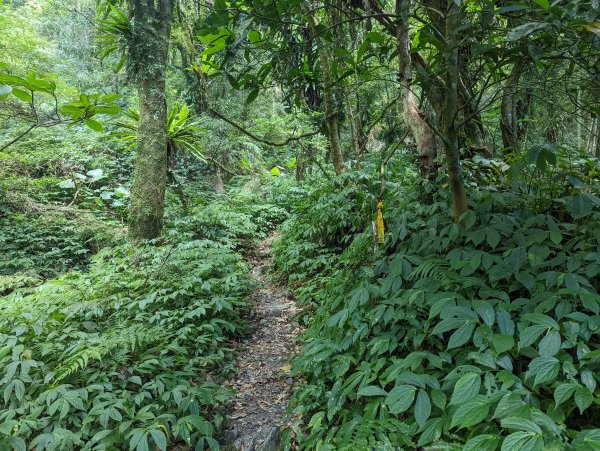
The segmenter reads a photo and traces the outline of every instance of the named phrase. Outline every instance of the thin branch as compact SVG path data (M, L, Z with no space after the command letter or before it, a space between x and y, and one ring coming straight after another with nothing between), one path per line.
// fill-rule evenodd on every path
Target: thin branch
M320 130L313 131L296 136L288 137L284 141L280 142L272 141L263 137L261 137L250 131L246 129L229 118L212 108L207 109L213 114L225 122L229 124L244 134L257 141L274 147L282 147L287 145L291 142L314 136L320 133Z
M303 143L299 143L301 147L307 156L308 156L309 160L314 162L319 168L323 173L328 180L332 182L332 178L330 175L322 165L306 147Z
M236 176L237 174L228 169L220 163L213 158L208 156L204 156L204 158L212 162L213 164L227 173L232 176Z
M24 132L12 140L1 148L0 147L0 152L4 151L7 148L25 136L35 128L37 127L37 123L34 123Z

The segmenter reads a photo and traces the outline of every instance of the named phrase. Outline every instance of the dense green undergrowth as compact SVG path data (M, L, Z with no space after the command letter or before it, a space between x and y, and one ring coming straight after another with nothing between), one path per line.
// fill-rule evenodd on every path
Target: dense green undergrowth
M190 198L192 210L183 216L175 198L169 208L169 226L164 239L150 244L124 244L113 238L102 246L93 244L103 236L113 233L109 223L85 233L85 229L72 226L83 221L59 217L47 222L15 211L0 221L6 251L2 271L12 275L13 286L7 286L0 302L0 364L5 370L0 381L0 449L72 450L89 449L165 449L171 443L198 449L216 449L225 419L223 406L232 393L221 383L235 371L231 340L244 334L248 298L254 286L240 251L249 251L257 240L267 235L285 217L285 211L271 202L269 192L250 191L241 182L226 195ZM80 210L92 220L94 214Z
M600 448L599 399L600 329L600 238L598 200L589 190L576 190L562 178L537 173L525 184L520 176L510 182L486 163L473 170L473 176L489 176L495 181L483 189L472 185L472 210L459 226L450 219L445 198L423 205L412 188L390 189L385 199L386 243L374 254L370 222L373 215L372 203L348 195L362 183L361 176L349 176L335 184L323 184L307 194L309 201L296 203L291 218L282 227L283 237L275 247L275 273L287 277L300 302L306 305L304 351L295 361L295 371L305 379L293 402L303 419L296 441L305 449L409 449L526 450L564 449L591 450ZM548 188L548 184L556 184L557 196L540 204L535 190ZM597 180L587 179L578 186L594 186Z

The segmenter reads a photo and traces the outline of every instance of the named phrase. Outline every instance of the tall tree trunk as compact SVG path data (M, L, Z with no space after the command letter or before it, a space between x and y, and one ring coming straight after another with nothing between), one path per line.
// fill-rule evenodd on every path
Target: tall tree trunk
M409 129L415 141L419 160L419 168L422 177L433 181L437 175L437 170L435 159L438 153L439 142L434 133L427 123L419 108L414 94L411 89L412 81L412 62L410 52L411 45L410 43L408 19L410 14L411 0L396 0L396 13L398 17L396 41L398 50L399 66L399 81L400 85L399 100L401 108L401 115L406 125Z
M351 134L351 145L356 163L356 168L360 168L362 155L364 147L364 139L363 126L361 122L360 100L358 92L355 92L354 103L352 96L348 89L344 89L344 96L346 100Z
M596 126L595 147L594 154L593 154L596 158L600 159L600 118L596 118L596 122L597 126Z
M218 194L224 194L225 192L224 183L221 170L217 165L216 170L216 172L214 181L214 185L215 193Z
M129 46L131 62L137 82L139 101L138 146L135 164L131 194L129 237L133 240L152 239L161 235L163 226L164 202L167 179L168 160L167 153L167 116L165 72L168 56L170 29L172 20L173 0L160 0L155 7L144 2L130 1L133 11L133 36Z
M523 118L529 109L529 95L523 99L519 98L517 89L525 68L525 63L519 60L513 67L504 87L501 104L501 121L500 126L502 134L503 146L505 152L514 152L519 149L521 137L523 136L524 128L520 123Z
M458 85L459 81L458 48L459 38L458 34L460 10L454 0L447 0L445 23L445 41L443 53L444 75L444 102L442 114L442 120L446 161L452 197L453 216L457 222L468 209L467 199L460 163L459 131L457 125L457 118L459 111Z
M316 43L321 67L323 86L323 96L324 110L328 135L330 154L336 175L345 172L346 168L341 148L337 118L337 108L334 100L333 91L334 84L331 75L330 62L331 58L328 51L321 38L316 31L316 22L312 10L307 11L308 23L312 37Z

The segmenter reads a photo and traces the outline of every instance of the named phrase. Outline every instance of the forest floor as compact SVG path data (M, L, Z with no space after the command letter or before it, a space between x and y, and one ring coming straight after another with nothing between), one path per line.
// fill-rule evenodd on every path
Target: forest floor
M290 375L290 358L300 350L297 341L301 328L294 317L299 311L293 300L286 295L286 289L273 283L266 275L271 261L269 254L271 243L275 236L271 236L259 244L251 261L253 277L261 283L253 297L253 307L249 319L251 323L249 335L239 343L237 351L238 375L227 383L237 392L230 405L228 436L234 449L244 451L268 451L276 449L282 429L289 424L290 418L286 411L292 390L296 382Z

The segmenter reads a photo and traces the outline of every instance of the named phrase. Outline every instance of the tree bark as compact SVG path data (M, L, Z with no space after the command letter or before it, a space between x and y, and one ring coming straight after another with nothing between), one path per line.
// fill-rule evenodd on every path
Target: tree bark
M138 144L131 193L129 236L132 240L152 239L161 236L163 225L164 207L168 165L167 148L167 115L165 71L167 63L171 22L172 22L173 0L160 0L156 7L137 1L130 2L133 12L133 33L129 47L131 62L137 84L139 100Z
M520 123L521 117L528 109L529 99L519 99L517 88L525 68L525 64L520 60L513 67L504 87L501 104L501 121L500 125L503 143L504 152L514 152L518 150L520 145L520 139L524 132L520 128ZM526 104L525 108L523 105L524 101Z
M459 99L458 90L459 76L458 45L459 39L458 34L460 9L453 0L447 0L445 23L445 41L443 53L444 75L444 103L442 113L442 121L446 162L452 198L453 215L456 221L460 220L461 215L468 210L467 197L461 170L460 161L459 131L457 125L457 118L459 111Z
M323 99L326 124L328 132L328 137L330 153L336 176L346 171L346 168L341 148L337 118L337 108L334 100L333 91L334 84L332 79L330 62L331 58L328 50L319 36L316 31L316 22L312 10L307 11L308 23L312 37L316 43L320 62L323 85Z
M398 50L399 66L399 80L400 84L399 101L401 108L401 115L405 123L415 140L419 162L419 168L421 176L426 179L435 180L437 173L435 159L438 153L439 142L435 135L434 131L430 128L418 106L415 96L411 88L412 82L412 63L410 51L411 45L410 41L408 20L410 13L411 0L396 0L396 13L398 17L396 40Z

